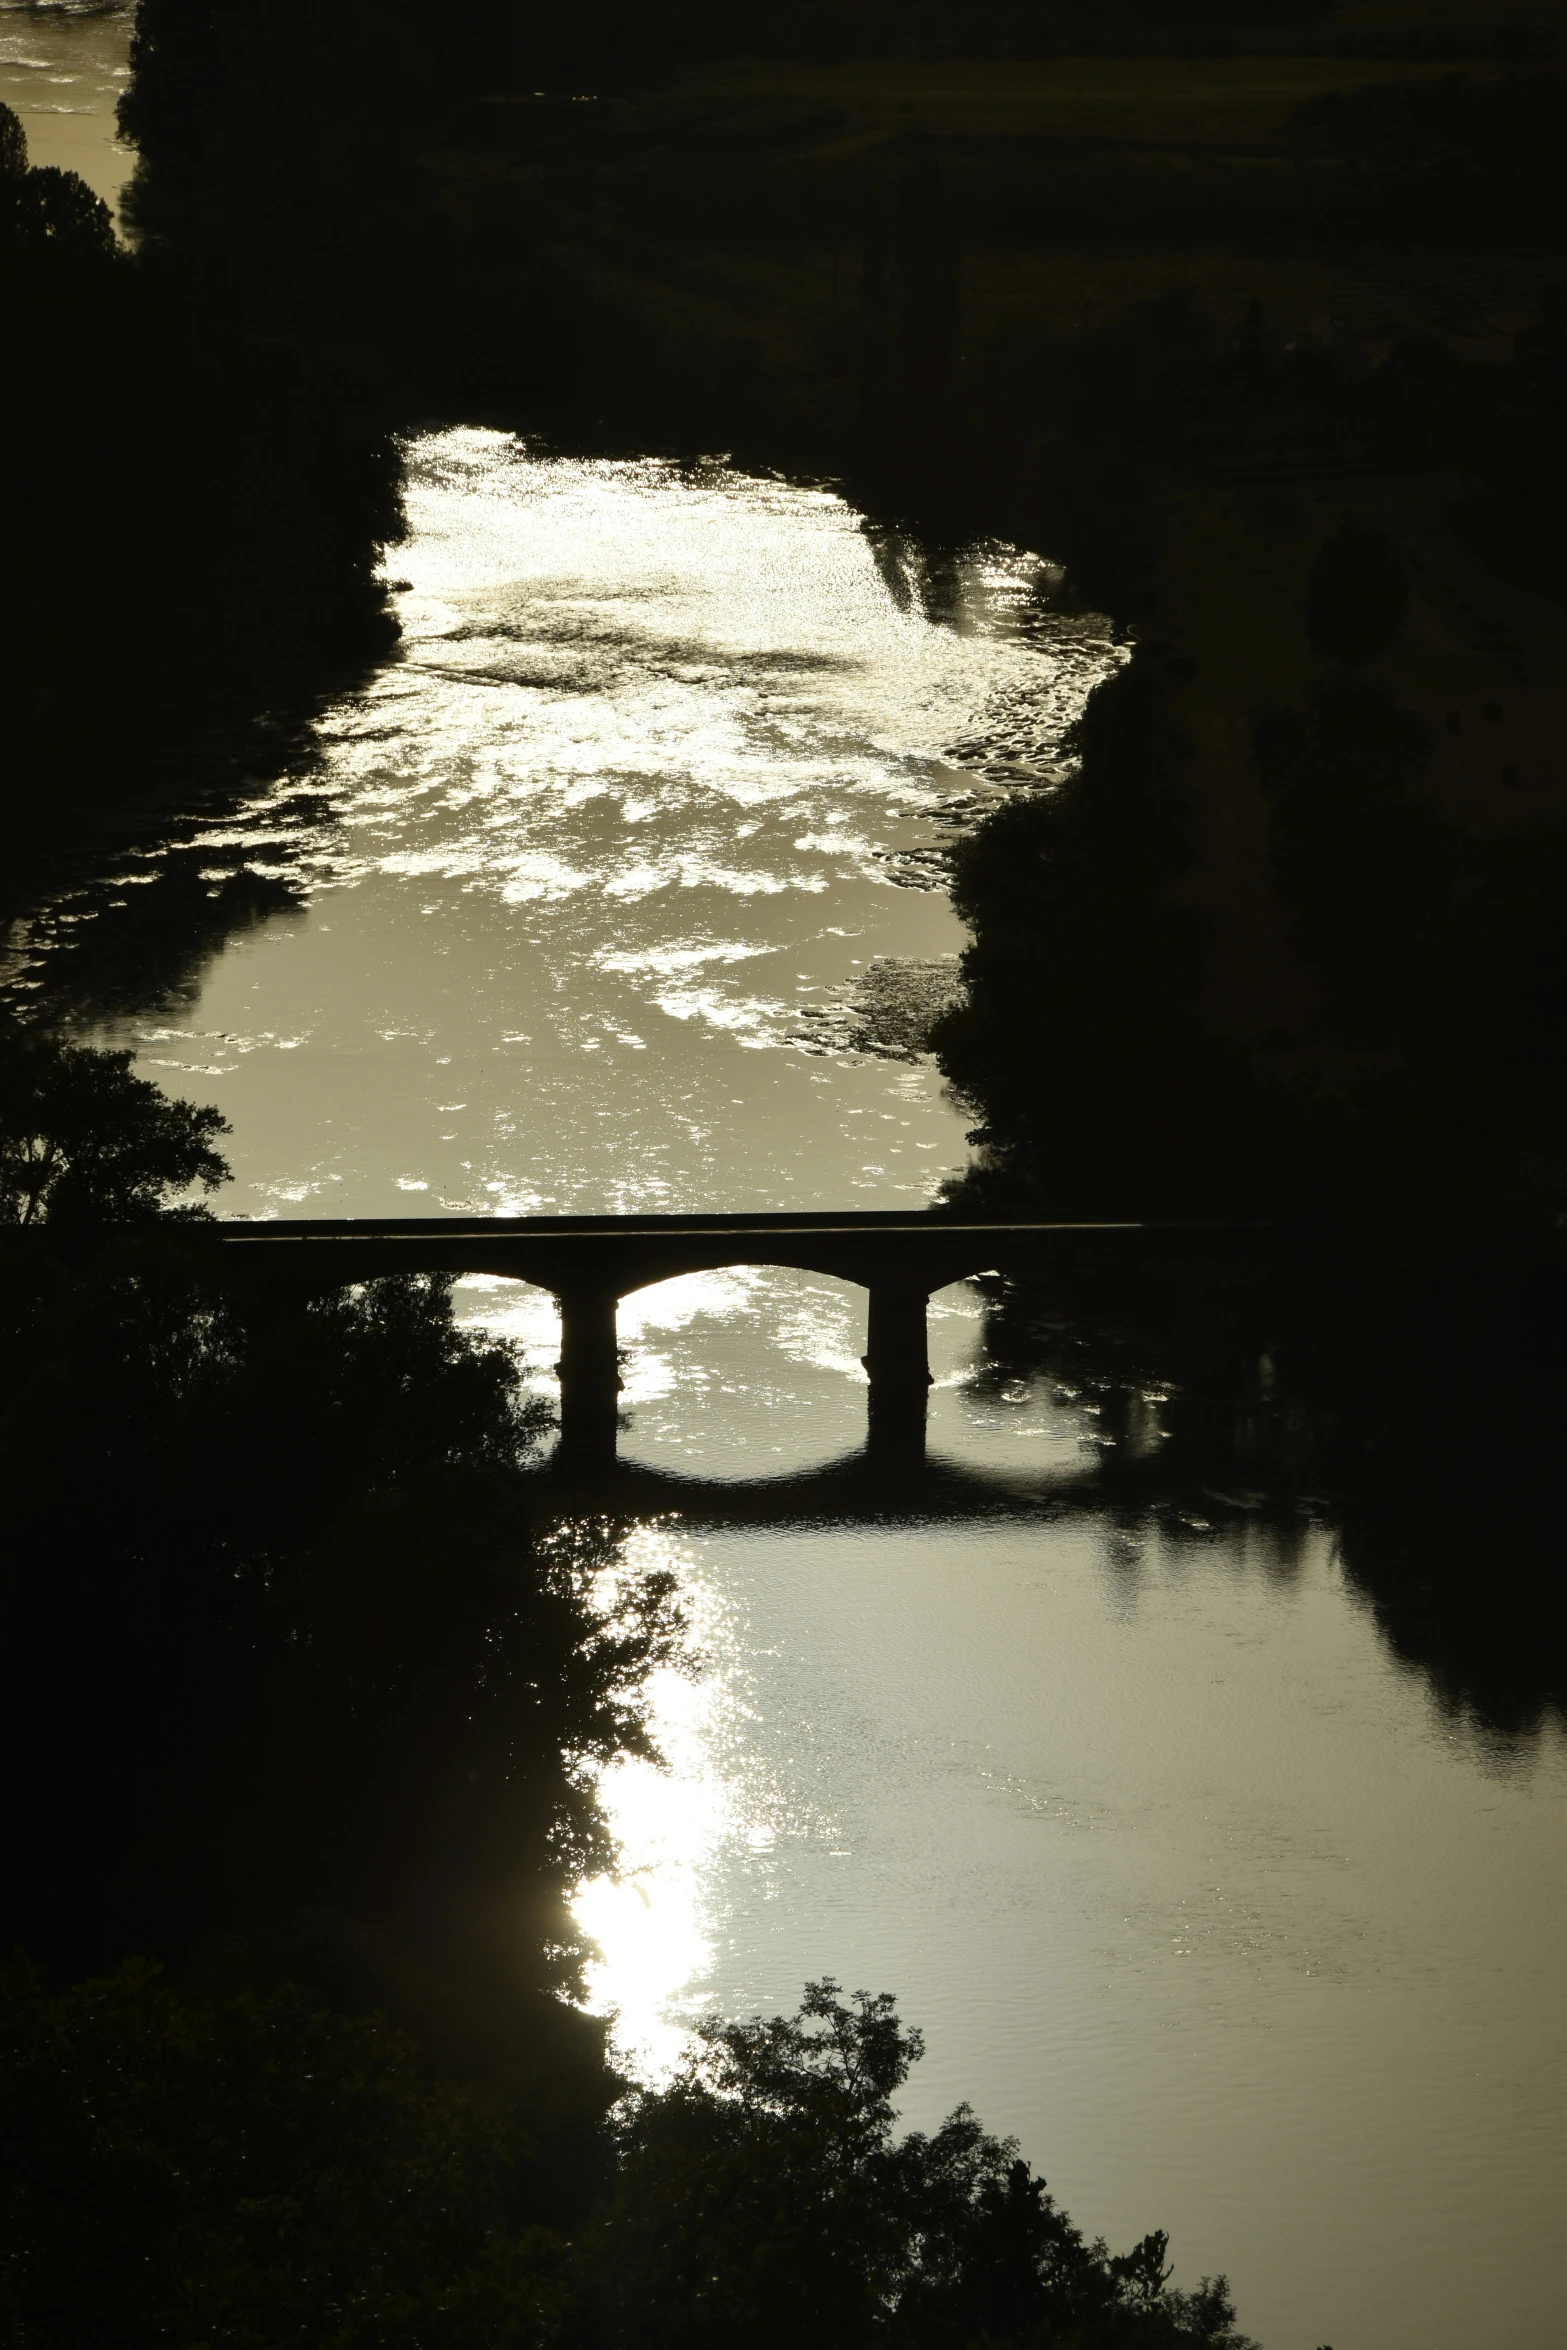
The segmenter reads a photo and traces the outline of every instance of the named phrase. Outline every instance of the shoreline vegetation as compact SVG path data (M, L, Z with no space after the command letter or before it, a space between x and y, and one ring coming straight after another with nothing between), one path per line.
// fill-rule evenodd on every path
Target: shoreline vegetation
M283 743L331 678L394 642L378 567L401 530L396 433L436 416L527 420L566 439L700 446L825 477L929 547L992 535L1045 550L1135 644L1083 717L1065 780L1019 793L956 853L966 995L928 1040L976 1116L964 1204L1135 1214L1273 1212L1334 1227L1326 1275L1206 1297L997 1302L995 1343L1123 1394L1177 1387L1175 1474L1279 1510L1331 1479L1352 1571L1448 1701L1520 1730L1563 1699L1548 1491L1559 1422L1567 983L1567 612L1562 603L1567 180L1561 10L1518 0L1507 25L1372 0L804 5L735 28L706 6L544 12L491 0L281 0L266 11L142 0L123 123L140 150L134 254L71 175L29 170L15 118L0 114L0 291L29 363L0 373L6 442L24 455L3 509L7 902L103 827L134 825L211 741ZM619 2345L794 2343L1026 2350L1241 2341L1223 2284L1174 2293L1158 2235L1121 2257L1083 2241L1019 2159L962 2110L931 2138L896 2139L891 2100L919 2046L888 2003L813 1985L797 2017L712 2027L669 2087L630 2090L580 2009L570 1885L608 1857L593 1769L647 1743L643 1678L683 1637L669 1587L615 1582L615 1527L553 1524L539 1503L513 1357L457 1331L439 1282L382 1282L326 1299L219 1288L175 1196L221 1174L218 1128L106 1059L10 1024L0 1036L4 1454L13 1497L3 1727L12 1784L45 1786L6 1891L6 1940L31 1952L0 1984L1 2332L47 2340Z
M8 845L0 912L11 913L75 852L131 828L188 785L200 757L232 767L288 741L333 674L385 657L396 635L377 565L402 528L399 450L382 402L355 365L254 330L236 304L198 291L168 256L133 254L117 243L107 206L69 171L30 167L20 120L0 105L0 290L13 358L0 374L0 428L11 461L0 519L0 798Z

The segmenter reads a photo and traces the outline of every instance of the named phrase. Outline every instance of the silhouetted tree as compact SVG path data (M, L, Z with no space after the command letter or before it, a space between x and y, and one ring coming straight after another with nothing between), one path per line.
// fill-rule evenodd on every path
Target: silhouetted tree
M13 216L14 232L22 244L54 246L77 256L112 254L117 246L110 209L77 174L51 166L30 168L17 191Z
M1319 658L1356 666L1374 660L1387 650L1405 623L1409 598L1407 575L1396 550L1383 534L1352 518L1326 540L1313 562L1306 589L1305 622L1309 644Z
M8 258L48 251L57 257L76 262L111 256L118 247L108 207L77 174L52 166L29 168L24 127L13 110L0 103L0 269Z
M1168 2292L1164 2236L1154 2234L1120 2258L1080 2236L1009 2142L989 2136L964 2106L932 2133L896 2137L893 2095L924 2048L887 1995L842 1997L835 1982L810 1984L796 2016L702 2025L699 2048L668 2088L633 2099L620 2126L614 2196L586 2240L589 2340L600 2350L715 2350L741 2340L767 2350L813 2341L827 2350L864 2350L878 2342L939 2350L983 2342L1000 2345L1206 2343L1244 2350L1222 2278L1188 2296Z
M1344 1009L1370 1028L1398 1018L1407 998L1419 928L1441 919L1450 864L1448 832L1432 808L1415 797L1411 788L1430 763L1434 741L1425 723L1398 707L1385 686L1336 671L1318 681L1305 711L1262 712L1254 726L1254 752L1270 807L1271 875L1276 896L1299 924L1305 948Z
M343 2018L289 1991L183 1994L143 1963L53 1997L24 1966L0 1973L0 2312L20 2339L194 2350L217 2339L258 2345L298 2338L369 2350L506 2343L513 2350L704 2350L717 2343L925 2350L1245 2350L1222 2279L1172 2293L1158 2233L1119 2258L1084 2240L1007 2143L989 2138L964 2108L929 2137L893 2138L890 2096L920 2049L888 1998L841 2000L833 1984L811 1985L797 2017L703 2028L705 2051L668 2089L635 2097L600 2166L608 2187L594 2220L586 2180L575 2205L555 2212L528 2103L439 2076L383 2017Z
M966 999L936 1024L933 1040L947 1071L979 1111L991 1166L971 1179L987 1195L1020 1185L1062 1214L1198 1214L1254 1196L1256 1139L1243 1131L1249 1108L1222 1053L1204 1036L1197 1013L1206 951L1201 919L1170 892L1190 854L1190 822L1179 776L1186 749L1170 721L1171 677L1158 650L1148 649L1093 691L1068 744L1079 764L1060 787L1012 800L961 840L954 855L953 898L975 935L962 963Z
M395 634L376 569L381 550L401 529L398 452L362 380L320 357L248 338L212 289L199 289L163 255L133 255L117 245L107 207L73 173L28 168L20 123L0 120L0 303L9 349L27 357L0 370L0 438L14 457L0 514L0 813L13 848L51 849L85 801L148 791L148 775L219 719L240 723L304 695L331 667L385 650ZM111 572L128 583L111 616L83 603L83 576Z
M20 118L9 106L0 102L0 182L11 181L21 176L28 169L26 137Z
M168 1206L171 1194L213 1190L229 1179L229 1168L213 1145L229 1126L218 1110L172 1099L132 1073L130 1052L104 1052L0 1023L0 1223L96 1229L145 1221Z

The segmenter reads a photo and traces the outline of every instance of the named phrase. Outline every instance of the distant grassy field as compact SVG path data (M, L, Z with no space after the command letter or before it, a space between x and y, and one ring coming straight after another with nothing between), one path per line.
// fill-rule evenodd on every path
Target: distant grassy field
M1456 70L1445 61L1239 55L1226 58L858 59L832 64L740 59L685 68L660 85L607 104L592 126L594 215L569 224L573 267L608 273L649 319L666 305L682 342L693 330L751 344L756 366L794 414L809 414L814 385L829 409L844 396L837 370L867 244L914 176L932 181L959 249L962 361L972 371L1014 370L1043 341L1088 332L1133 304L1184 290L1227 332L1257 299L1286 340L1333 320L1373 353L1408 332L1439 332L1474 356L1500 355L1564 263L1553 249L1453 244L1436 253L1324 240L1293 218L1298 162L1290 120L1301 103L1326 93L1442 79ZM527 102L518 99L513 151L443 156L438 169L479 205L531 204L549 148L528 147ZM1500 66L1469 63L1468 81L1496 80Z
M842 116L841 128L824 136L821 151L924 134L963 139L1044 139L1164 148L1233 150L1282 147L1293 108L1322 92L1439 76L1455 70L1444 63L1250 55L1219 58L889 59L823 64L742 60L692 67L672 85L676 97L730 107L785 100ZM1500 67L1466 67L1471 76L1495 75Z

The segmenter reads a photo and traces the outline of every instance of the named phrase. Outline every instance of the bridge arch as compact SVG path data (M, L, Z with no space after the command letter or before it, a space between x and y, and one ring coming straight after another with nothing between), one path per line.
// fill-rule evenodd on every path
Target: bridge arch
M629 1470L746 1480L762 1473L804 1475L856 1454L863 1443L867 1296L864 1286L816 1269L731 1260L636 1287L618 1299L621 1425L617 1457Z
M802 1246L798 1248L768 1240L748 1249L720 1242L707 1249L663 1253L656 1269L640 1266L625 1277L612 1277L609 1284L621 1300L675 1277L734 1269L792 1269L846 1282L869 1291L889 1283L906 1288L923 1288L925 1295L996 1269L995 1241L962 1247L945 1245L931 1251Z
M772 1239L751 1249L724 1244L670 1251L658 1265L635 1266L632 1278L574 1284L562 1289L561 1412L563 1458L602 1462L612 1455L622 1387L618 1308L627 1299L691 1274L739 1269L791 1269L860 1287L867 1295L863 1366L867 1374L868 1445L878 1457L911 1461L923 1458L927 1396L932 1382L928 1359L927 1306L930 1294L989 1266L994 1247L945 1252L939 1261L902 1261L891 1251L879 1251L873 1264L842 1248L780 1246Z

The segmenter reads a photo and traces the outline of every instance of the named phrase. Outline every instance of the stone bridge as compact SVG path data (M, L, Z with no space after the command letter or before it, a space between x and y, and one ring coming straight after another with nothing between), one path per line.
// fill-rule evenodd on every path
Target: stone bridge
M397 1271L516 1278L553 1292L561 1310L561 1462L591 1471L613 1465L619 1414L618 1302L629 1293L679 1275L740 1265L794 1267L855 1283L867 1289L868 1451L882 1461L914 1463L923 1457L928 1386L926 1306L932 1292L977 1273L1046 1276L1052 1268L1128 1267L1205 1251L1227 1259L1272 1227L1229 1223L1033 1222L968 1221L936 1211L815 1212L230 1221L211 1229L225 1256L314 1287L334 1287Z

